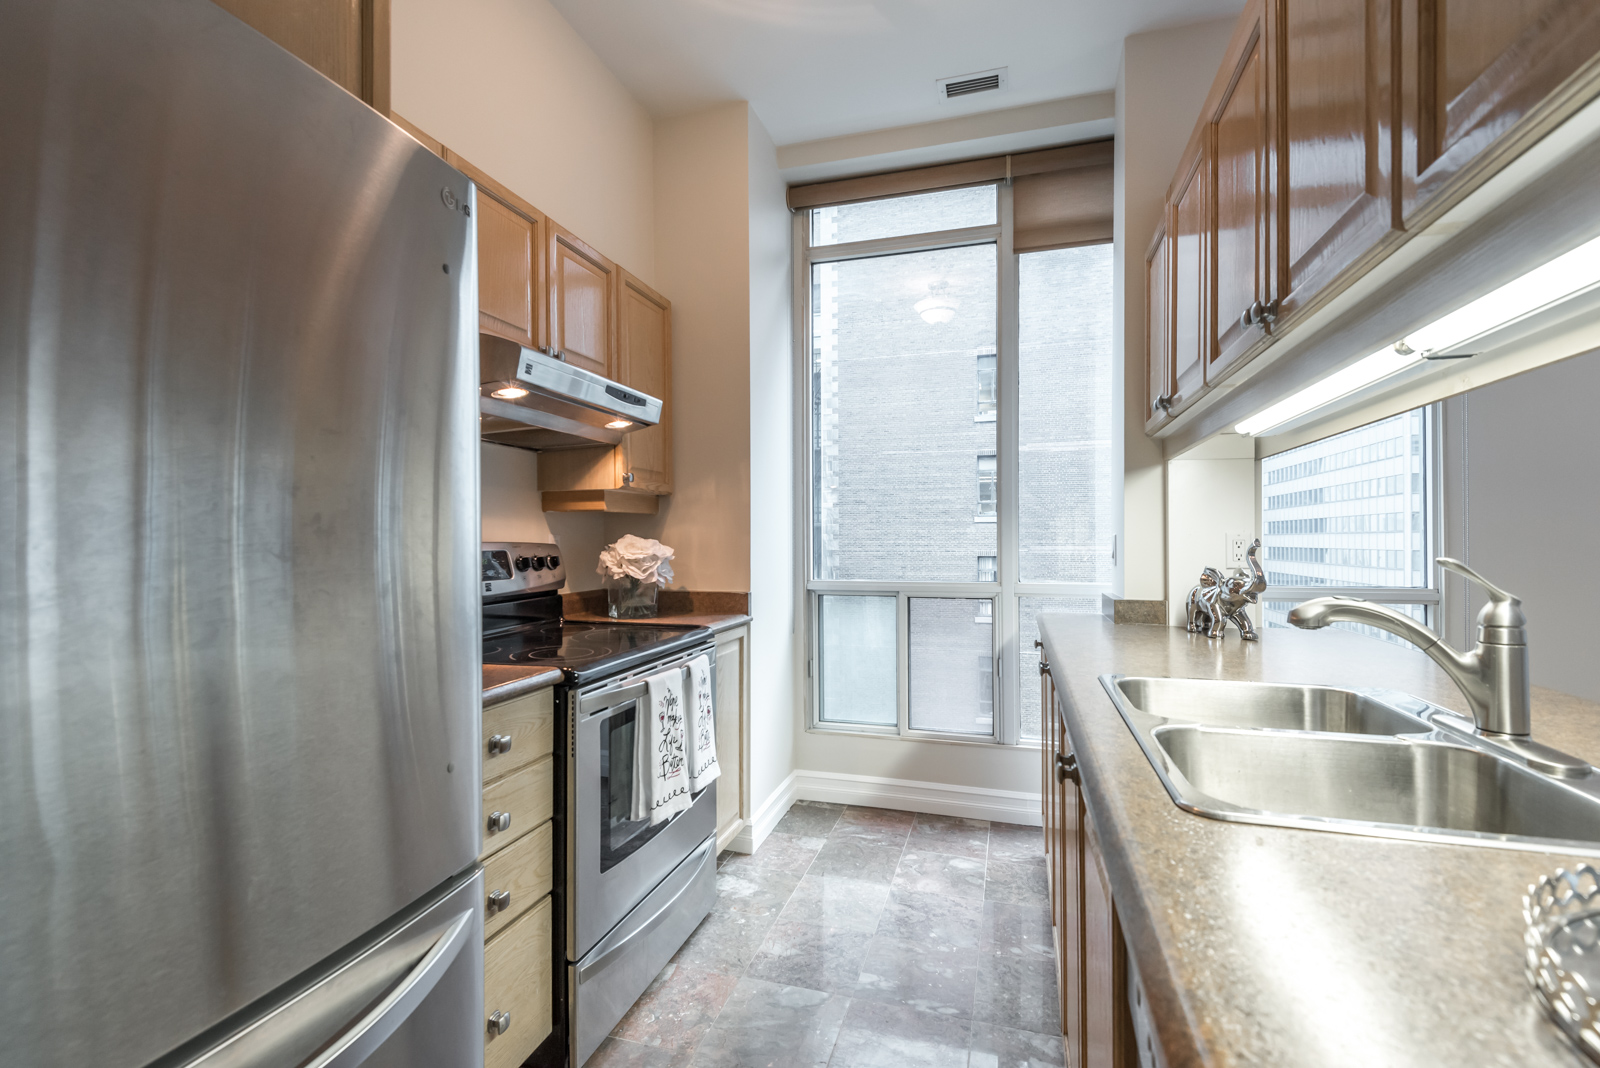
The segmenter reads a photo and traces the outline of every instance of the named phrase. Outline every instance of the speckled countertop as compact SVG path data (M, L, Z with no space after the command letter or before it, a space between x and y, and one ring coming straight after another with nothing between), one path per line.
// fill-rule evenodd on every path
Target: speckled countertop
M1523 977L1521 898L1531 881L1576 859L1566 855L1399 841L1220 822L1177 809L1097 679L1101 673L1271 681L1394 688L1464 713L1465 705L1454 685L1422 653L1348 632L1268 630L1259 643L1208 640L1179 628L1112 624L1101 617L1048 615L1039 623L1120 914L1170 1068L1201 1065L1323 1066L1571 1066L1587 1064L1547 1025ZM1600 706L1535 686L1532 717L1536 739L1600 763Z
M513 665L487 665L483 666L483 692L482 703L486 707L524 695L554 685L562 680L563 675L560 669Z

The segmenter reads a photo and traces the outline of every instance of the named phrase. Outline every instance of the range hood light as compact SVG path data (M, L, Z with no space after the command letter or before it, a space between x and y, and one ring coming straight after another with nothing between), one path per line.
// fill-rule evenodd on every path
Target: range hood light
M633 425L631 420L618 419L607 423L605 428L621 430Z
M1237 433L1247 436L1260 434L1448 350L1600 284L1600 238L1595 238L1403 337L1399 341L1312 385L1234 426Z
M492 392L491 396L498 399L507 400L514 400L528 395L530 391L526 388L515 383L506 383Z

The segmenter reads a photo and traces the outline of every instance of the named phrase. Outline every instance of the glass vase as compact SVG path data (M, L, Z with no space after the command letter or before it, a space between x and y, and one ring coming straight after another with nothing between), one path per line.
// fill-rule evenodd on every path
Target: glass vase
M657 598L660 587L656 582L642 583L638 579L629 578L624 581L607 587L608 615L613 619L652 618L657 617Z

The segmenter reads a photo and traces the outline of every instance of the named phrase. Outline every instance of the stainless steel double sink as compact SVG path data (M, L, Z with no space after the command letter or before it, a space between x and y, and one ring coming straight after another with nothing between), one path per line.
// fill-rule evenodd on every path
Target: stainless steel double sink
M1470 720L1401 692L1277 684L1103 675L1100 680L1177 806L1188 811L1223 820L1394 838L1600 855L1600 776L1592 769L1553 768L1540 763L1538 746L1519 751L1516 740L1478 734Z

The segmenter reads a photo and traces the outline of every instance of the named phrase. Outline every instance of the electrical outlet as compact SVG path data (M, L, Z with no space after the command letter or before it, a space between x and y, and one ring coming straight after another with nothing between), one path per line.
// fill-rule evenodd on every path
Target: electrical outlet
M1249 533L1228 533L1226 537L1226 566L1230 568L1245 568L1247 564L1247 552L1253 539Z

